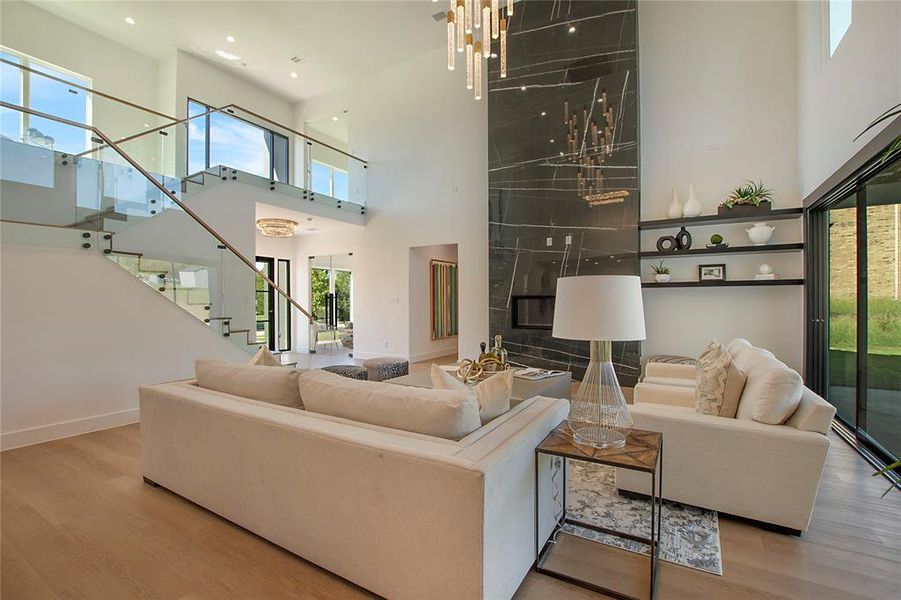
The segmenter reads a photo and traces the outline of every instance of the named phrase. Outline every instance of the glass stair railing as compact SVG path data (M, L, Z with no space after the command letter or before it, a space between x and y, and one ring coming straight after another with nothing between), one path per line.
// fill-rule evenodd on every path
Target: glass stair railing
M251 354L266 340L258 331L256 316L256 282L261 278L292 311L309 318L308 311L255 267L253 225L255 206L248 202L246 218L219 210L202 215L191 207L190 195L222 184L221 170L216 169L181 178L152 173L98 129L0 101L0 117L24 113L54 122L72 138L76 131L88 132L84 139L94 152L77 158L71 154L58 152L28 140L0 139L0 218L5 242L48 245L48 229L65 238L60 244L78 245L85 250L98 252L189 314ZM244 246L234 246L228 239L244 239Z

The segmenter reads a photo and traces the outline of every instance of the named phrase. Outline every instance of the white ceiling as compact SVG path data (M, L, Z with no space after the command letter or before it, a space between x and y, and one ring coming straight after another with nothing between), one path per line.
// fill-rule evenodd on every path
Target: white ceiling
M294 102L310 98L445 44L445 23L433 20L432 15L447 8L446 0L435 3L429 0L405 1L400 0L264 1L211 2L195 1L118 1L44 0L32 2L39 7L146 55L159 59L169 55L177 48L199 55ZM222 50L242 58L233 62L217 57L214 50ZM125 17L133 17L135 25L126 24ZM295 56L303 60L298 65L290 60ZM226 42L226 36L234 36L235 43ZM289 77L292 71L299 75L296 79Z

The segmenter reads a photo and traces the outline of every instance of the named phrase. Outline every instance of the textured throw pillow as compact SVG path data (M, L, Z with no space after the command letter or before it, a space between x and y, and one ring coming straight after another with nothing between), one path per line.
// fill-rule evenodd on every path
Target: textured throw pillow
M433 389L458 390L464 390L473 395L478 403L480 420L484 424L509 410L513 381L513 370L509 369L491 376L473 387L467 385L434 363L431 368L431 377Z
M266 366L283 366L273 354L269 350L266 346L261 346L257 352L248 363L249 365Z
M287 368L275 368L253 365L244 365L221 360L206 358L198 358L195 362L195 373L198 386L236 396L297 408L304 408L297 382L302 370Z
M477 403L472 395L464 391L427 389L390 383L351 379L321 370L312 370L300 376L299 385L306 410L371 424L453 440L458 440L481 427Z
M779 425L789 419L799 405L804 386L800 375L773 357L761 354L756 358L747 374L747 381L739 405L736 417L740 419L753 420L763 423Z
M699 358L697 365L696 406L696 413L707 414L731 418L735 417L746 379L745 375L736 367L728 351L714 340L705 350Z

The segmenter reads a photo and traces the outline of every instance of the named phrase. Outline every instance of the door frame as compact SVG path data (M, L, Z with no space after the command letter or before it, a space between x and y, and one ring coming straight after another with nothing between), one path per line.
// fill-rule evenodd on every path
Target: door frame
M266 321L260 321L255 318L255 324L254 334L256 337L256 323L265 322L269 323L267 340L266 342L267 346L270 351L275 351L275 332L276 324L275 301L275 291L273 287L264 281L267 290L257 290L255 281L255 300L257 295L262 293L268 295L268 300L267 304L268 308ZM255 262L266 264L266 274L270 280L274 280L275 272L275 261L274 257L260 256L255 256ZM257 314L255 309L255 317Z

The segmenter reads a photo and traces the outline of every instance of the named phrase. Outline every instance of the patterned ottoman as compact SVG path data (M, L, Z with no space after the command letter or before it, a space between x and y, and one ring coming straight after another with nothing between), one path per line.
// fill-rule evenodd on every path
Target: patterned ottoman
M321 369L348 378L360 380L367 380L367 369L363 367L355 365L335 365L331 366L326 366Z
M382 381L393 378L404 376L409 374L409 365L408 361L400 358L382 357L364 360L363 367L368 371L368 379L371 381Z

